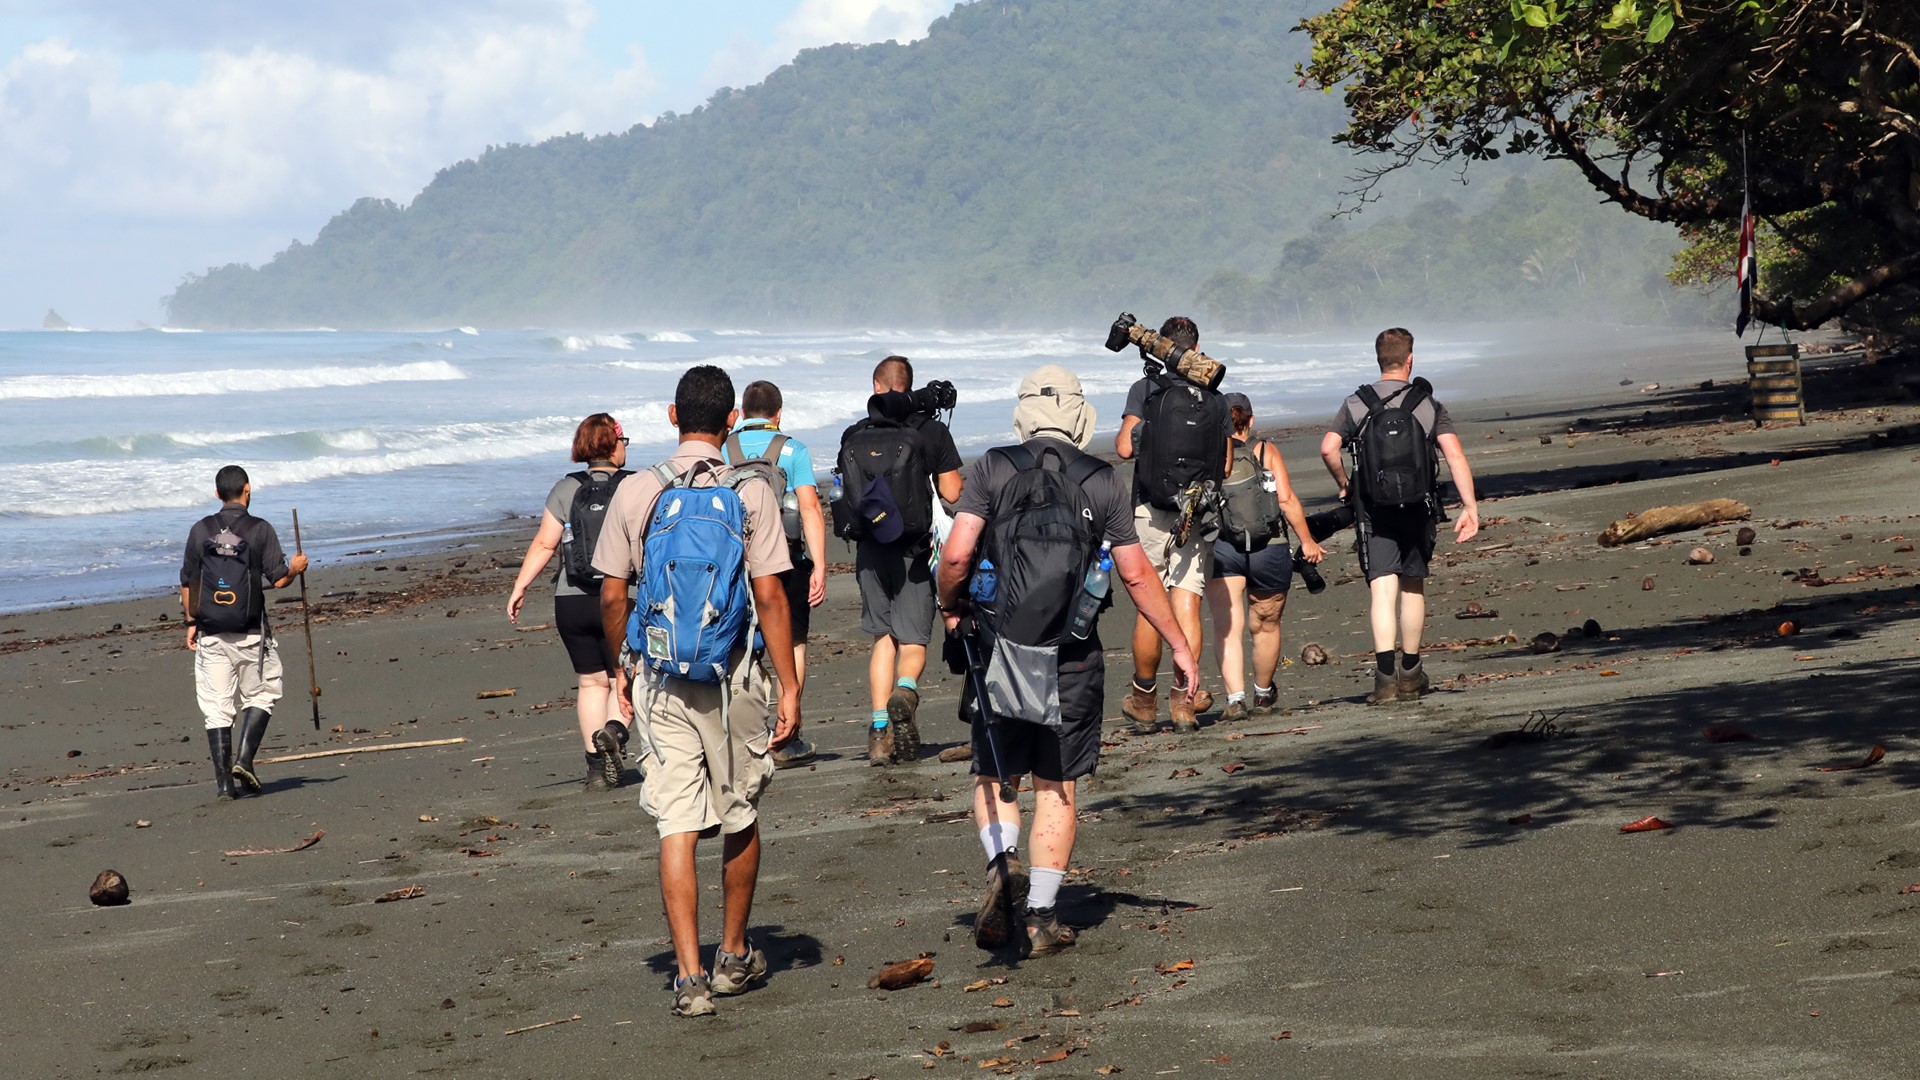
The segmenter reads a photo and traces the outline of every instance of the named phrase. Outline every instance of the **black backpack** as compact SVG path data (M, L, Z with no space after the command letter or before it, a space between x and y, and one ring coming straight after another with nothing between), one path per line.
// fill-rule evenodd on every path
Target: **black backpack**
M264 628L264 597L260 584L259 551L250 541L250 516L244 510L229 519L223 512L204 519L209 534L202 546L199 578L192 597L194 614L202 634L248 634Z
M1271 542L1286 535L1275 476L1264 465L1264 451L1267 445L1264 440L1257 444L1243 444L1235 449L1227 479L1222 483L1220 496L1221 538L1238 551L1249 554L1262 550Z
M842 437L839 458L846 498L862 501L873 481L882 479L900 516L902 542L914 542L926 536L932 528L932 494L926 454L919 432L911 425L891 420L871 417L848 428ZM868 538L868 522L858 515L835 516L835 534L841 538L855 540Z
M1163 374L1151 380L1155 383L1142 409L1142 417L1135 434L1136 457L1135 488L1154 506L1168 510L1178 509L1178 496L1192 485L1207 481L1219 482L1225 469L1226 444L1231 430L1229 408L1220 392L1196 385L1184 378Z
M597 591L603 576L593 569L592 560L608 507L618 486L631 472L620 469L609 474L589 470L568 474L579 483L571 503L566 523L570 528L563 542L562 563L569 585L589 592Z
M1423 379L1418 379L1382 399L1370 385L1361 385L1355 393L1367 410L1353 441L1354 466L1353 477L1361 501L1370 508L1405 509L1428 506L1437 478L1433 436L1420 426L1414 410L1431 397L1431 386Z
M1093 456L1051 445L1035 450L1025 444L989 450L1004 457L1019 470L992 498L981 554L993 561L997 592L993 604L980 613L991 644L991 655L984 681L988 709L993 716L1025 720L1056 728L1062 724L1058 698L1058 649L1063 642L1087 572L1098 554L1104 530L1082 485L1110 464Z

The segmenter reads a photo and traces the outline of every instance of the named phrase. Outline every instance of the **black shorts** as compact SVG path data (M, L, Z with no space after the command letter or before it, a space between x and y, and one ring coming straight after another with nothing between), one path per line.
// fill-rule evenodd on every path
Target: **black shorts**
M806 644L811 618L811 606L809 602L809 580L813 564L796 559L792 568L780 575L788 602L791 624L792 641L796 645Z
M559 595L555 597L555 623L576 674L613 674L601 614L600 599L596 594L580 595Z
M1370 529L1363 530L1355 545L1366 544L1362 557L1368 582L1390 575L1419 579L1428 577L1430 560L1436 544L1436 522L1423 508L1411 512L1374 510L1369 513Z
M982 719L975 719L971 735L973 756L970 771L973 775L1007 778L1031 774L1037 779L1058 782L1076 780L1095 772L1101 749L1101 732L1104 707L1104 654L1096 631L1088 640L1063 646L1059 663L1059 693L1064 727L1058 735L1044 726L1019 720L1002 720L993 725L990 737ZM964 716L972 699L971 679L963 691L961 707Z
M1216 541L1210 578L1237 577L1246 578L1249 591L1265 595L1288 592L1293 575L1292 552L1287 543L1276 541L1250 555L1243 553L1224 541Z

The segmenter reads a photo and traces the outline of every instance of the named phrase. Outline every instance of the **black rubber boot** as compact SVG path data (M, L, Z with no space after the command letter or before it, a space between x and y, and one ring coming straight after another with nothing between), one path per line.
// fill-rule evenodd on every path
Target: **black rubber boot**
M236 795L232 768L233 746L233 731L231 727L206 729L210 755L216 776L217 800L224 801L233 799Z
M250 793L258 793L262 786L254 770L254 758L262 741L270 719L270 712L257 708L244 709L238 723L238 743L231 770L232 776L239 781L239 786Z

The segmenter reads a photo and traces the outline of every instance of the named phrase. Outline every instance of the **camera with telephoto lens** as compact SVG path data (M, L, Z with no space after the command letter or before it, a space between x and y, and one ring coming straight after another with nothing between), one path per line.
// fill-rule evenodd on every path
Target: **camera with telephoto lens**
M1343 504L1334 508L1307 516L1305 520L1312 539L1318 542L1354 524L1356 515L1351 506ZM1326 582L1315 565L1304 560L1302 548L1295 548L1293 560L1294 572L1299 576L1311 594L1318 594L1326 589Z
M908 393L917 412L932 413L951 410L957 405L957 390L951 382L936 380Z
M1196 349L1188 349L1141 325L1131 313L1122 312L1109 329L1105 347L1110 351L1119 352L1129 344L1137 345L1146 361L1145 372L1149 377L1158 375L1163 367L1170 368L1191 382L1207 389L1217 389L1226 372L1226 366Z

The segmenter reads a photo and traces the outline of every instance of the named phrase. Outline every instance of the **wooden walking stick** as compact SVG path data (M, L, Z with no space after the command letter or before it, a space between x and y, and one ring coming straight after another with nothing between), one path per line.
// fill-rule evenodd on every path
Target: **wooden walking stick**
M315 730L320 728L318 701L322 691L318 684L315 666L310 607L308 601L304 570L299 576L300 594L309 666L312 719ZM291 511L296 542L296 554L303 554L303 548L297 510Z

